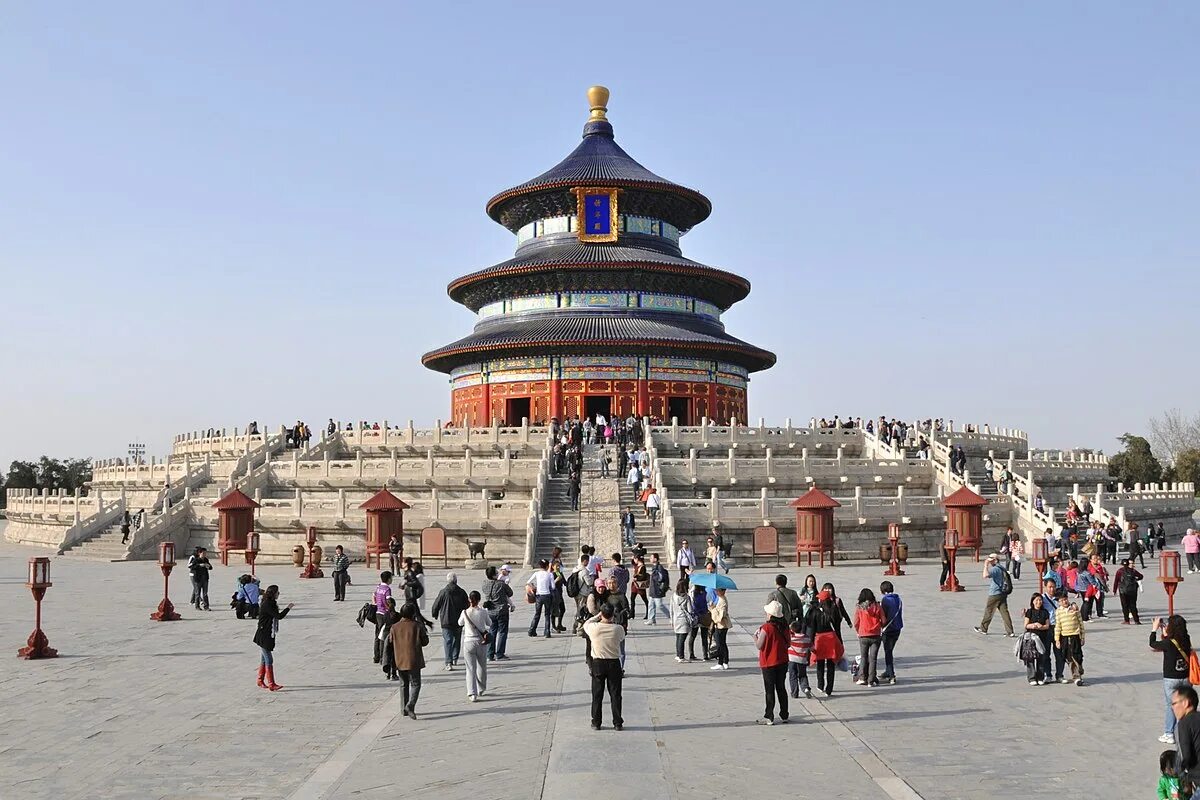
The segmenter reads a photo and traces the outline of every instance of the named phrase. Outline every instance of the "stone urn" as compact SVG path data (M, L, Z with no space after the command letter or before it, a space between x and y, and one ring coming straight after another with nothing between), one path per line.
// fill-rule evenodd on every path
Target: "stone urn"
M297 567L303 566L305 561L305 548L297 544L292 550L292 557L293 565Z
M314 545L312 549L313 555L313 563L318 565L322 563L323 553L323 548L319 545Z

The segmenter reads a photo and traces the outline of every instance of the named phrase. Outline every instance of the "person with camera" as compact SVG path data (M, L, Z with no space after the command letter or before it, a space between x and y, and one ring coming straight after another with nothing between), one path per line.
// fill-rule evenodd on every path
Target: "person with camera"
M622 679L621 656L624 646L626 631L615 617L616 611L613 605L605 604L599 607L599 612L584 623L583 628L591 647L592 659L590 667L592 700L591 707L591 726L594 731L602 728L602 710L604 693L607 688L611 703L614 730L623 731L622 700Z
M495 566L489 566L486 570L481 594L483 602L482 607L487 611L489 618L487 650L488 661L507 660L506 650L513 591L507 583L499 579Z
M273 666L273 651L275 647L279 621L295 606L291 602L281 611L278 605L279 586L273 584L267 587L261 598L257 627L253 642L260 647L261 659L258 674L258 687L276 691L284 687L276 683Z

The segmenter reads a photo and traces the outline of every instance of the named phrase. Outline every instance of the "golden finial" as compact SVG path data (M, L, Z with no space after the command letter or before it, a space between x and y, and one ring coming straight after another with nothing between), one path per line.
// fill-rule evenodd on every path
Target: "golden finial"
M597 85L590 87L587 91L588 100L591 108L590 121L606 121L607 103L609 99L610 93L607 87Z

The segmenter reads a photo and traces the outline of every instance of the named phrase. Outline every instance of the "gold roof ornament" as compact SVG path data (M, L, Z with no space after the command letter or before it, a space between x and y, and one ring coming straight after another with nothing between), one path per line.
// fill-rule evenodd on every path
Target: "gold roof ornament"
M590 121L606 121L607 104L610 96L609 88L598 85L590 87L587 91L587 96L591 108Z

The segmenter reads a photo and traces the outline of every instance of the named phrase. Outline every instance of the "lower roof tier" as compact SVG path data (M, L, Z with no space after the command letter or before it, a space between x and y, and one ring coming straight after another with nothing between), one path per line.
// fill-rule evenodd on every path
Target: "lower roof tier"
M767 369L775 364L776 355L726 334L720 325L698 318L690 319L668 314L652 315L580 311L565 313L561 312L490 321L481 325L469 336L425 354L421 362L428 368L447 373L456 367L478 361L481 356L571 354L603 351L618 354L636 354L650 352L654 354L718 358L739 365L752 372Z

